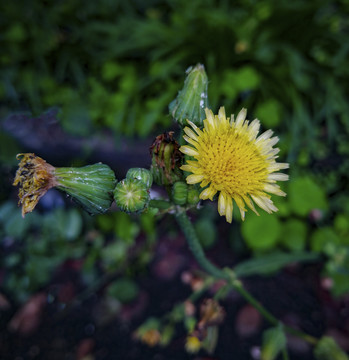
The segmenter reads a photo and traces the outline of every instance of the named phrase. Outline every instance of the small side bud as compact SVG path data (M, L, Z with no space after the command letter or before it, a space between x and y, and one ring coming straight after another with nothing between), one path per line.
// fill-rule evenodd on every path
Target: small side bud
M187 75L185 80L183 89L178 93L177 98L170 103L169 108L170 113L175 120L182 126L187 125L187 119L191 121L198 126L201 127L204 119L206 118L204 109L208 106L207 94L208 80L203 64L198 64L195 66L190 68L186 71Z
M186 183L181 181L174 183L172 189L172 196L173 202L177 205L185 205L187 201L188 189L188 187Z
M188 186L188 190L187 201L188 205L197 205L200 200L199 196L200 194L198 190L194 187L192 186Z
M263 336L263 342L261 352L261 360L275 360L283 349L286 347L286 337L281 327L274 327L264 331Z
M173 132L170 132L157 136L150 148L150 152L152 159L151 172L153 176L154 182L160 185L165 185L165 186L173 184L173 183L182 179L182 171L179 169L182 163L183 155L179 150L179 145L173 136Z
M114 193L114 198L117 205L121 210L128 213L141 212L147 207L150 199L147 187L144 183L139 180L135 179L128 179L126 178L118 183L115 188Z
M152 186L153 181L153 177L151 172L149 170L142 168L130 168L127 173L126 176L127 179L136 179L140 181L145 184L148 189Z

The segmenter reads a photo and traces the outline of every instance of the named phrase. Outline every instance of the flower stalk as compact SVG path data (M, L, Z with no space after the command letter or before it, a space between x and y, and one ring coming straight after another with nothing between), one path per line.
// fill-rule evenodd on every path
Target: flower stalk
M264 307L258 300L254 298L252 294L246 290L241 281L238 279L233 271L229 269L221 269L217 267L208 260L199 241L194 228L185 211L182 209L176 213L176 219L187 240L190 249L201 267L208 273L218 279L223 279L249 303L258 310L263 317L273 325L280 326L286 331L301 338L314 346L319 341L314 337L312 336L285 325L281 322Z

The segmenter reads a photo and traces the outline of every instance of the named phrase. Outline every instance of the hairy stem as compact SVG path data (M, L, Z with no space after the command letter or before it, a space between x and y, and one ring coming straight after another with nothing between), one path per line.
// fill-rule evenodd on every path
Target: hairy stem
M199 241L194 228L185 211L183 210L179 210L176 215L177 221L187 239L188 245L200 266L208 273L217 278L227 280L228 284L238 292L244 299L258 310L263 317L273 325L277 325L281 324L286 331L295 335L312 344L316 344L318 340L316 338L290 327L284 325L275 317L256 299L252 295L252 294L245 289L242 283L236 276L232 270L226 269L221 269L217 267L208 260Z

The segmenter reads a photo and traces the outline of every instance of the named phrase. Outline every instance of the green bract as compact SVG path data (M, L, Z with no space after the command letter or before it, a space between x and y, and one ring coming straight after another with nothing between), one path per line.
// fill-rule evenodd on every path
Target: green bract
M91 215L105 213L110 207L113 200L113 191L117 181L114 173L109 166L101 163L100 163L79 168L56 168L54 174L59 184L57 188L67 193Z
M196 188L192 186L188 186L187 204L188 203L190 205L196 205L200 200L199 196L199 192Z
M146 169L142 168L130 168L127 173L126 176L127 179L136 179L140 181L145 184L147 188L150 188L152 185L153 181L153 177L150 171Z
M126 178L117 184L114 190L114 198L117 205L122 211L130 213L135 212L140 212L144 210L147 206L149 202L149 195L147 187L144 183L139 180L135 179L128 179Z

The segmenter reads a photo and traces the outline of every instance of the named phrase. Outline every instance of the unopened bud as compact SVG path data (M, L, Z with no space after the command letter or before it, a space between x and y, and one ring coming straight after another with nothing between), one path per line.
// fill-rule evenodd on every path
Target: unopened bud
M200 200L199 195L200 193L194 186L190 185L188 186L188 190L187 201L188 205L197 205Z
M143 211L147 206L149 202L149 195L147 187L144 183L139 180L135 179L124 179L117 184L114 191L114 198L117 205L121 210L128 213L139 212Z
M207 94L208 80L203 64L197 64L196 66L190 67L187 71L187 76L185 80L183 89L178 94L176 99L170 103L169 108L170 113L175 120L182 126L187 125L187 119L191 121L198 126L201 127L204 119L206 118L204 109L208 106Z
M286 345L286 337L281 327L275 327L264 331L263 336L263 343L261 351L261 360L275 360L279 354Z
M188 187L186 183L181 181L174 183L172 189L172 196L173 202L177 205L185 205L187 201L188 189Z
M127 179L136 179L144 183L148 189L152 186L153 181L153 177L150 171L146 169L142 168L130 168L127 173L126 176Z

